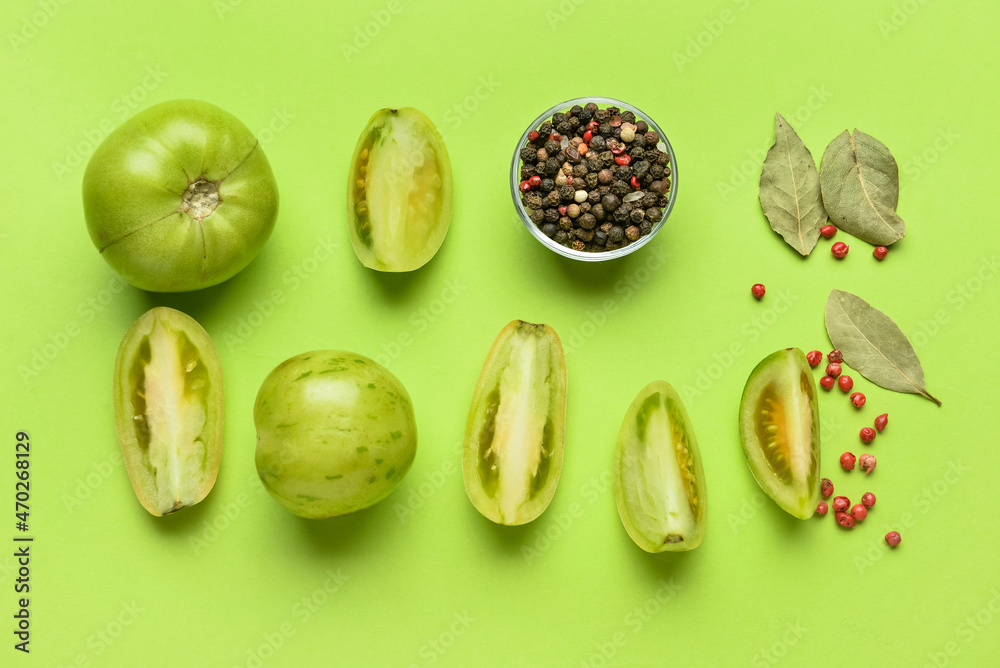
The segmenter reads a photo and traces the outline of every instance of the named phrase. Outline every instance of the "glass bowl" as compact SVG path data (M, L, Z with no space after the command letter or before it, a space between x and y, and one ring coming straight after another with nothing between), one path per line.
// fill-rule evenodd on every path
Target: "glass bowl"
M510 172L510 185L513 202L521 221L529 231L540 243L559 255L573 259L588 262L598 262L619 258L636 251L651 241L665 224L675 204L678 190L676 157L668 138L659 125L646 114L634 106L617 99L602 97L585 97L570 100L552 107L535 118L522 133L514 152ZM660 139L658 147L669 156L671 186L668 203L663 209L662 215L649 234L621 248L596 252L580 251L561 245L545 235L537 225L531 221L528 210L523 205L519 188L520 180L520 151L527 143L529 133L551 118L555 113L566 112L575 105L584 105L592 101L602 107L616 106L623 110L632 111L638 120L644 120Z

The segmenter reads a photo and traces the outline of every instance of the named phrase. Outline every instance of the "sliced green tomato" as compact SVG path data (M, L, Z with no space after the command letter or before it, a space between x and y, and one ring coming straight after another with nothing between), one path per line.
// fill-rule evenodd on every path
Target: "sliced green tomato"
M566 364L561 342L553 329L547 325L513 321L502 330L490 350L476 387L467 424L463 454L463 468L466 492L478 511L493 522L506 525L520 525L535 519L545 510L554 495L561 472L564 444L566 404Z
M442 138L429 118L414 108L380 109L370 119L357 144L351 163L348 191L348 218L352 243L357 256L365 266L379 271L400 272L415 270L429 261L439 249L450 226L452 206L452 177L450 161Z
M789 348L773 353L760 362L749 376L742 397L740 409L740 434L745 457L754 476L764 491L783 509L797 518L806 519L812 517L819 500L819 482L820 440L818 407L814 380L804 353L797 348Z
M118 350L114 373L113 399L117 432L125 464L137 498L146 510L155 516L162 516L202 501L213 487L220 466L223 425L223 376L217 351L207 332L193 319L181 312L167 307L156 307L144 314L127 331Z
M629 407L619 432L615 452L613 477L616 503L621 520L628 534L639 547L648 552L683 551L696 548L702 541L706 524L706 490L701 459L692 425L681 400L671 385L663 381L653 381L640 392Z

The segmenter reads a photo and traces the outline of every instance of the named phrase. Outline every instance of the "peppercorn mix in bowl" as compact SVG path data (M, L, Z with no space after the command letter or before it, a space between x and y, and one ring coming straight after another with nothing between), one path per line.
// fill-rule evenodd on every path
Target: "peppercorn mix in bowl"
M636 107L612 98L589 97L571 100L553 107L538 116L522 134L513 157L510 176L513 201L523 223L541 243L560 255L583 261L602 261L625 256L649 242L664 225L675 203L677 188L676 158L671 145L658 125Z

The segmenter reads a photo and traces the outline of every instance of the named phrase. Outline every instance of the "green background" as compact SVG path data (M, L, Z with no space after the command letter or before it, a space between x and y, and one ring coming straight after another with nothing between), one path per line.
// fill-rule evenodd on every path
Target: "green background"
M833 664L986 665L1000 653L996 432L997 233L994 186L998 173L996 3L894 2L797 3L713 2L351 3L237 1L148 3L15 1L0 6L2 341L2 541L14 537L14 434L25 429L32 438L32 653L13 650L14 548L0 548L2 665L86 666L520 665L601 666ZM158 296L122 284L92 247L79 200L83 168L97 141L128 116L153 103L186 96L211 101L241 118L261 139L281 190L281 211L271 240L251 266L224 284L198 293ZM413 397L420 433L417 461L395 494L370 510L328 522L299 520L270 500L255 477L252 402L267 372L293 354L324 347L351 350L386 362ZM509 160L526 123L551 104L589 94L627 99L663 126L679 157L677 208L653 244L618 262L588 265L563 259L536 243L515 216L508 187ZM853 373L869 403L858 413L837 390L821 397L824 472L852 499L871 489L880 500L866 522L847 534L828 517L796 521L764 497L742 459L735 422L745 377L761 357L784 346L829 350L822 310L832 288L854 291L894 318L915 345L940 408L923 398L884 391ZM112 419L111 374L116 348L131 322L153 305L171 305L197 318L217 342L225 371L227 415L222 473L206 502L174 516L155 520L138 505L122 465ZM469 401L484 357L500 328L514 318L552 324L565 344L570 382L565 464L558 492L544 516L522 528L495 527L476 512L464 494L459 453ZM769 229L756 197L761 160L772 141L775 110L787 117L817 159L833 136L855 126L887 143L899 162L905 237L880 264L858 239L843 262L831 257L827 240L803 260ZM419 107L440 127L454 164L455 200L451 231L434 261L412 275L384 276L364 269L353 254L345 222L345 189L351 151L370 114L384 106ZM639 388L659 377L679 388L696 428L707 478L709 523L704 544L691 554L647 555L634 546L620 525L610 487L610 461L620 420ZM840 451L862 451L857 432L883 411L891 422L872 447L880 466L870 478L836 468ZM881 536L896 527L903 546L890 553ZM769 288L761 303L748 293L754 281Z

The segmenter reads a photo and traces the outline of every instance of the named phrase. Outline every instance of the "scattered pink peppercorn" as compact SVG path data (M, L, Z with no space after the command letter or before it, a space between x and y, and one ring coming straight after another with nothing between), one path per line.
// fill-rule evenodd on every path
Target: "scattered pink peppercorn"
M890 547L894 548L898 546L901 541L901 537L899 533L895 531L889 531L885 536L885 540Z
M583 135L583 141L588 144L592 141L593 135L592 131L591 130L587 130Z
M531 187L528 180L525 180L519 183L519 190L522 192L527 192L531 190Z
M542 178L538 175L533 175L527 180L531 188L535 188L540 186Z
M859 392L853 392L850 397L851 401L856 408L860 408L865 405L866 401L866 397L863 393Z
M861 501L865 508L870 509L874 506L876 502L876 498L874 494L870 492L867 492L863 494Z
M851 505L849 498L844 496L838 496L833 499L832 507L835 513L839 513L846 512Z
M593 120L589 122L587 126L587 130L592 132L593 131L598 129L600 124L595 120Z
M842 370L841 365L837 362L832 362L827 365L826 370L826 375L836 378L841 374Z
M879 431L884 430L887 425L888 419L887 413L883 413L875 418L874 423L875 428Z
M631 160L630 156L626 154L621 154L615 157L615 162L619 165L623 166L627 166L630 164Z
M842 242L837 242L832 245L831 251L835 258L842 259L847 255L849 251L849 247L846 243Z
M876 458L872 455L867 453L862 455L859 461L859 468L864 471L867 476L875 469L877 463Z
M862 442L867 444L872 442L876 438L876 434L875 430L869 427L865 427L860 430L859 436Z
M855 504L851 509L850 513L853 518L856 522L860 522L864 520L867 516L867 508L862 504Z
M837 520L838 525L844 528L853 528L855 525L855 520L847 513L845 512L835 513L836 522Z
M828 224L820 227L820 233L823 237L828 239L833 237L837 233L837 229L833 224Z
M555 132L551 132L549 136L549 140L559 142L561 141L562 137L559 133Z
M814 368L820 364L823 358L822 353L818 350L811 350L806 356L808 362L810 366Z
M562 216L566 216L568 211L568 205L562 205L558 207L558 211L561 217Z
M826 515L828 512L828 504L825 502L819 502L816 509L816 513L820 515Z
M641 185L637 177L633 175L630 179L630 184L633 190L636 191L640 189Z
M765 292L765 285L758 283L751 286L751 291L754 297L759 300L764 296Z
M856 462L856 458L854 454L850 452L844 452L840 458L840 463L843 469L848 470L853 470Z
M841 375L838 380L838 385L841 390L845 393L849 391L853 388L853 380L850 376L846 375Z
M823 376L819 382L821 386L824 390L828 390L832 389L836 382L836 379L831 376Z
M839 349L835 349L830 351L827 355L829 361L838 363L843 362L843 355Z
M884 246L877 246L873 252L873 256L878 260L883 260L886 256L888 252L888 248Z
M824 498L828 498L832 494L834 490L834 486L832 482L829 478L823 478L821 482L821 493Z

